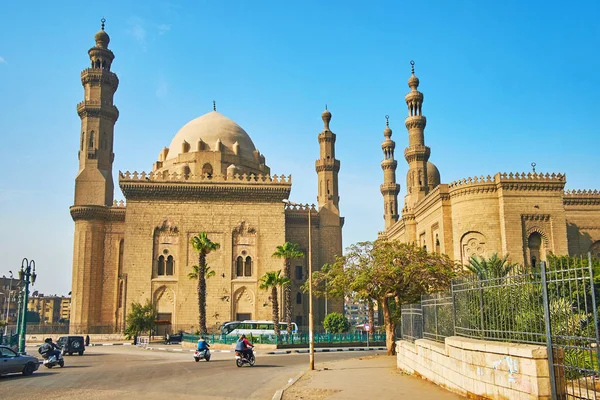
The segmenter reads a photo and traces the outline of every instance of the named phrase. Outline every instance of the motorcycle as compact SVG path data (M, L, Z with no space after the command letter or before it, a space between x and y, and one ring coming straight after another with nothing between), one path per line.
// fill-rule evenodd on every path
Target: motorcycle
M250 364L248 365L253 366L255 363L255 358L253 350L248 357L245 357L241 351L235 351L235 358L237 367L241 367L245 364Z
M209 348L204 350L196 350L194 353L194 358L196 362L198 362L202 359L205 359L207 362L210 361L210 357L211 357Z
M44 358L43 365L48 368L52 368L58 364L61 368L64 367L64 359L61 353L59 356L53 355L47 358Z

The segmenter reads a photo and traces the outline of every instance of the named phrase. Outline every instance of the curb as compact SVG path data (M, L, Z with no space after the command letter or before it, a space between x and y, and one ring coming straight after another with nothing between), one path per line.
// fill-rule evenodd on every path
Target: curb
M375 351L386 350L386 347L356 347L352 348L332 348L314 349L315 353L318 352L329 352L352 351ZM309 353L309 349L301 349L297 350L293 350L287 351L288 355L290 352L299 353ZM270 352L266 354L283 354L285 353L274 352Z
M156 351L179 352L183 352L187 350L189 352L195 352L195 349L167 348L159 347L161 348L146 346L148 347L145 347L141 348L145 350ZM216 349L214 350L210 350L211 353L230 353L233 351L231 350L224 350Z
M276 391L272 398L272 400L281 400L284 392L286 390L297 382L307 371L303 371L299 373L294 377L290 379L284 388Z
M117 346L121 345L128 346L134 345L133 344L129 342L126 342L122 343L90 343L89 347L106 346Z

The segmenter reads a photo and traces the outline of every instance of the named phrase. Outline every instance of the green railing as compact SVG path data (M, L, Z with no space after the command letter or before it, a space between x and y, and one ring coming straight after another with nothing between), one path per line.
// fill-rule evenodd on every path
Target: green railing
M302 345L308 345L309 341L308 334L304 333L294 334L290 337L286 335L281 335L278 340L274 335L247 335L248 340L254 344ZM347 333L341 334L319 333L315 335L315 344L367 343L367 333ZM204 336L209 343L228 344L233 344L237 342L238 337L234 335L209 334ZM201 336L191 334L183 333L183 341L196 343ZM385 342L385 334L375 333L374 336L369 338L369 343Z

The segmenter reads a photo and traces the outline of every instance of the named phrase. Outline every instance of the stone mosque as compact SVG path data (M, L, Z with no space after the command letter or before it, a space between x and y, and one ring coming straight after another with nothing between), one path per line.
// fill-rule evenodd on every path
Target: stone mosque
M220 249L207 255L207 263L216 274L207 280L207 325L212 332L226 321L252 319L272 320L269 292L259 289L259 279L265 272L282 269L284 261L271 257L277 246L289 241L297 243L308 256L310 225L313 268L317 269L342 254L342 228L344 220L339 211L338 173L341 165L335 157L336 136L329 128L331 113L326 110L321 114L325 129L314 138L319 142L320 156L315 165L318 185L317 205L292 205L282 202L290 196L292 181L290 176L273 175L248 133L237 124L214 109L184 125L173 138L169 146L162 149L150 172L120 172L118 184L127 202L114 202L113 165L114 127L120 113L112 102L120 80L111 69L114 55L108 46L110 41L102 20L102 28L95 36L95 46L88 51L91 64L80 73L85 99L76 106L81 122L79 168L75 181L74 205L69 209L75 224L72 283L71 333L119 332L124 329L126 316L132 303L151 301L157 309L160 324L159 334L180 329L198 329L197 281L187 278L199 259L190 242L191 237L205 231L211 240L220 244ZM293 320L301 327L307 325L308 297L299 288L307 280L308 257L292 261L292 290ZM343 311L342 302L315 300L315 321L321 321L327 311Z
M398 200L400 185L396 183L397 161L394 157L395 143L391 138L392 131L386 122L382 147L384 158L381 164L385 178L380 188L384 201L385 230L379 233L379 238L419 244L429 251L446 254L465 265L473 255L487 257L496 252L501 256L509 255L511 261L526 265L532 265L545 260L549 253L560 255L582 255L590 252L600 259L600 192L596 190L565 191L566 175L535 172L535 163L532 163L533 173L498 173L493 176L477 176L445 184L441 183L439 170L429 159L431 150L425 143L424 129L427 121L422 112L424 96L418 89L419 81L414 72L414 62L412 62L412 74L407 82L411 90L405 97L409 112L405 122L408 133L408 145L403 152L408 165L404 205L399 213Z

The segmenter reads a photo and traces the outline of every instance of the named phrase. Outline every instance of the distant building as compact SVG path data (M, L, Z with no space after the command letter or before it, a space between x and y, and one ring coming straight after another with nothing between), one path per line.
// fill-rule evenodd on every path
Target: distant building
M8 323L15 323L16 321L18 310L18 279L14 278L13 279L3 276L0 279L0 320L5 320L7 317L7 307L9 308L8 313Z
M68 297L54 296L46 296L42 295L29 297L27 310L40 314L40 323L57 323L62 320L66 321L69 320L71 298Z
M359 300L354 299L350 297L345 297L344 308L345 314L351 326L355 326L364 324L368 322L368 306L366 302ZM379 326L378 308L376 302L374 305L374 324Z

